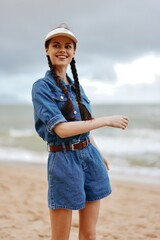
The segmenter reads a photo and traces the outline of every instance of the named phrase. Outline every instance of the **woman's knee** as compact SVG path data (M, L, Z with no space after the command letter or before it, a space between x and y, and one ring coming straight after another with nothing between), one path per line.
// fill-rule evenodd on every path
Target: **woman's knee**
M85 233L80 233L80 238L78 239L83 240L96 240L96 233L94 232L95 233L91 232L83 232Z

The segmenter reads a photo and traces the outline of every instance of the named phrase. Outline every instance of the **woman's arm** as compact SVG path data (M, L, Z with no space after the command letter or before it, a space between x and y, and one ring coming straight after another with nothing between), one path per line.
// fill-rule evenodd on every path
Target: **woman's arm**
M71 137L77 135L82 134L89 131L99 128L107 126L111 127L124 129L127 127L128 123L128 116L116 115L114 116L104 117L96 118L91 120L70 122L65 122L57 124L54 128L55 133L60 137L63 138Z

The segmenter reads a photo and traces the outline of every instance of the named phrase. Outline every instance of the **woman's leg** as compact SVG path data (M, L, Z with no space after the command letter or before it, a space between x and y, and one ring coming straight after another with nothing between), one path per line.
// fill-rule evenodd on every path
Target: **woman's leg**
M51 240L69 240L70 230L71 226L72 214L72 210L62 209L51 210L50 208L49 212L50 210L51 227L52 236Z
M96 226L98 218L100 205L100 200L96 201L90 202L86 202L86 205L84 209L80 210L79 211L79 240L96 240Z

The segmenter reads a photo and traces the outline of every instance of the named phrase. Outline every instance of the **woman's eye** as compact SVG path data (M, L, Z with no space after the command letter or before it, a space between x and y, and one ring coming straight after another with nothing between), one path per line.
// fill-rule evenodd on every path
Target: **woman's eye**
M53 47L55 48L59 48L59 45L58 44L54 44Z
M67 45L66 48L67 49L71 49L73 47L71 45Z

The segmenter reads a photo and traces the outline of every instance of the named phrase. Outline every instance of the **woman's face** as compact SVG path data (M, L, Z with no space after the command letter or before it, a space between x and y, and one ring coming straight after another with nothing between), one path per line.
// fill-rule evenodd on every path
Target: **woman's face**
M46 49L46 53L50 58L51 61L53 65L60 67L60 66L67 67L70 63L75 54L75 46L73 42L70 38L63 36L59 36L51 39L47 48Z

